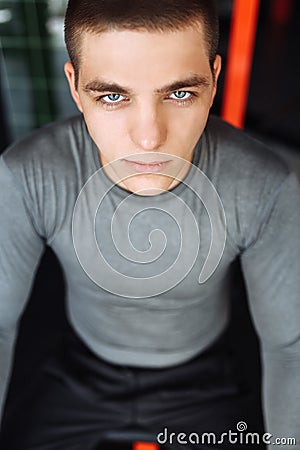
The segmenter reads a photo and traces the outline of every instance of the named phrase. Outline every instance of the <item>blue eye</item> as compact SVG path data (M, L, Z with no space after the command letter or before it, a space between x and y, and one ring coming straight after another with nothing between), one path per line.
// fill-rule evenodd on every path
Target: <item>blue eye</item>
M186 91L176 91L171 94L170 93L170 98L172 98L178 100L186 100L190 98L192 94L190 92Z
M110 94L103 97L102 98L103 101L107 103L117 103L123 100L124 100L125 97L120 94Z

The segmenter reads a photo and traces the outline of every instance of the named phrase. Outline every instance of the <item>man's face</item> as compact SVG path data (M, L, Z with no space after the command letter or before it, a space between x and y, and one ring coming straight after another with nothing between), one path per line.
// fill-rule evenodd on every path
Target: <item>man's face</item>
M78 84L77 90L75 86L74 71L70 62L65 65L65 71L70 84L71 93L79 109L83 113L90 135L99 149L101 161L103 165L119 160L116 166L118 173L115 177L116 183L128 190L143 195L173 188L186 174L193 157L194 148L204 129L215 94L221 63L218 55L214 65L215 79L214 83L205 45L200 26L172 32L118 31L105 32L98 35L83 33ZM107 166L106 171L112 179L116 171ZM132 175L122 182L117 179L121 172L122 177Z

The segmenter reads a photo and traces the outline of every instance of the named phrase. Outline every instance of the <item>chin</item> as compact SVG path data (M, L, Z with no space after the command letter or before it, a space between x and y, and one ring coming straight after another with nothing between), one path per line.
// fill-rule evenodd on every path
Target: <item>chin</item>
M174 182L174 178L163 175L157 174L156 175L150 174L144 175L137 175L129 177L128 179L123 181L124 188L129 191L138 195L145 196L150 196L162 194L164 192L170 190Z

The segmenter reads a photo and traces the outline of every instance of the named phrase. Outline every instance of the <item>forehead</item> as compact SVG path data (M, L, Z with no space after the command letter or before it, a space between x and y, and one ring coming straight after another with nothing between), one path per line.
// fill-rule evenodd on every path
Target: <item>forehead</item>
M201 76L211 76L209 59L202 29L199 23L199 26L188 27L181 30L160 32L129 30L109 31L96 34L85 32L82 37L79 75L81 83L86 83L95 78L102 77L122 83L142 88L146 84L155 87L166 84L173 78L178 79L190 73L197 73Z

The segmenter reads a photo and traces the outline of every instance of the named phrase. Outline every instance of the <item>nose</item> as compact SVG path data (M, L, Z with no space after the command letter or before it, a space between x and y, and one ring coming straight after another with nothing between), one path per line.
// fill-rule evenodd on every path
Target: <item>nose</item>
M131 139L137 148L147 152L160 150L165 142L167 137L167 126L165 118L162 111L154 105L141 105L135 112L132 117L130 131Z

